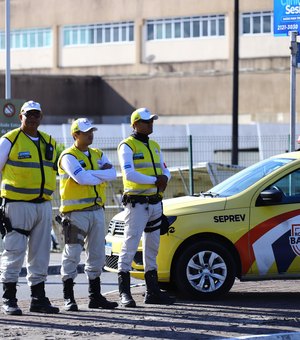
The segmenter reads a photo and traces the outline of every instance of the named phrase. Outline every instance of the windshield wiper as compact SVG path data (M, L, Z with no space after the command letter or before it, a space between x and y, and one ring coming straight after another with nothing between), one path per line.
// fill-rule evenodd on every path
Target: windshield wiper
M211 192L212 191L208 191L206 192L201 192L200 195L204 197L212 197L212 198L220 196L219 195L219 194Z

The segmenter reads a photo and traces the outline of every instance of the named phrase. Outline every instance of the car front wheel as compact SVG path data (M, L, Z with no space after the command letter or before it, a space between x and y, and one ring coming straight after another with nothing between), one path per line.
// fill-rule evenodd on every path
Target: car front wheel
M174 266L174 277L176 286L180 292L198 299L212 299L220 296L228 292L231 288L234 282L236 274L236 267L232 256L228 250L222 245L212 241L199 241L186 247L181 253Z

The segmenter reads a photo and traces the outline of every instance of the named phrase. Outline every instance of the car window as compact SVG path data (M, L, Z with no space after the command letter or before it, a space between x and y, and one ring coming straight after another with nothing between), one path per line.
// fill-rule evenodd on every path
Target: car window
M276 170L291 162L295 160L291 158L271 158L257 163L237 173L214 187L205 194L211 194L211 196L228 197L243 191L245 190L256 182L265 177Z
M300 168L277 181L272 184L272 185L267 187L266 189L270 189L274 188L282 192L283 196L281 204L290 203L300 203Z

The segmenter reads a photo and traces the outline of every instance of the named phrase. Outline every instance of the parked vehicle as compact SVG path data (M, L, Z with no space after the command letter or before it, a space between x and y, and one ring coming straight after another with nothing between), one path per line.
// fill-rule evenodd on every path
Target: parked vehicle
M300 279L300 151L275 156L257 163L239 172L207 191L198 195L181 197L164 200L164 213L170 221L168 234L161 236L161 243L157 259L159 281L175 284L180 292L185 293L198 299L216 298L230 291L236 278L246 281L277 279ZM117 262L123 239L124 229L123 213L121 212L111 220L106 238L106 270L117 271ZM143 268L141 246L133 260L131 276L143 279Z

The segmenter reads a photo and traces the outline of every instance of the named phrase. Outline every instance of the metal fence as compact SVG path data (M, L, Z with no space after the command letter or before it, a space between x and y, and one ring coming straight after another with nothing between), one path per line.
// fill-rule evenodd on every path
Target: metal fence
M208 137L190 136L167 136L154 138L160 145L164 153L164 157L169 167L181 167L190 165L191 156L194 165L200 162L219 162L229 164L231 163L231 151L232 141L231 137L225 136L212 136ZM245 136L239 137L239 165L244 166L248 166L258 161L279 153L287 152L289 144L289 137L286 135L276 135L276 131L274 131L274 136ZM117 147L122 139L115 137L109 138L95 138L92 146L103 150L108 156L118 170ZM74 142L70 136L65 147L69 147ZM67 140L62 138L56 138L57 142L62 144Z

